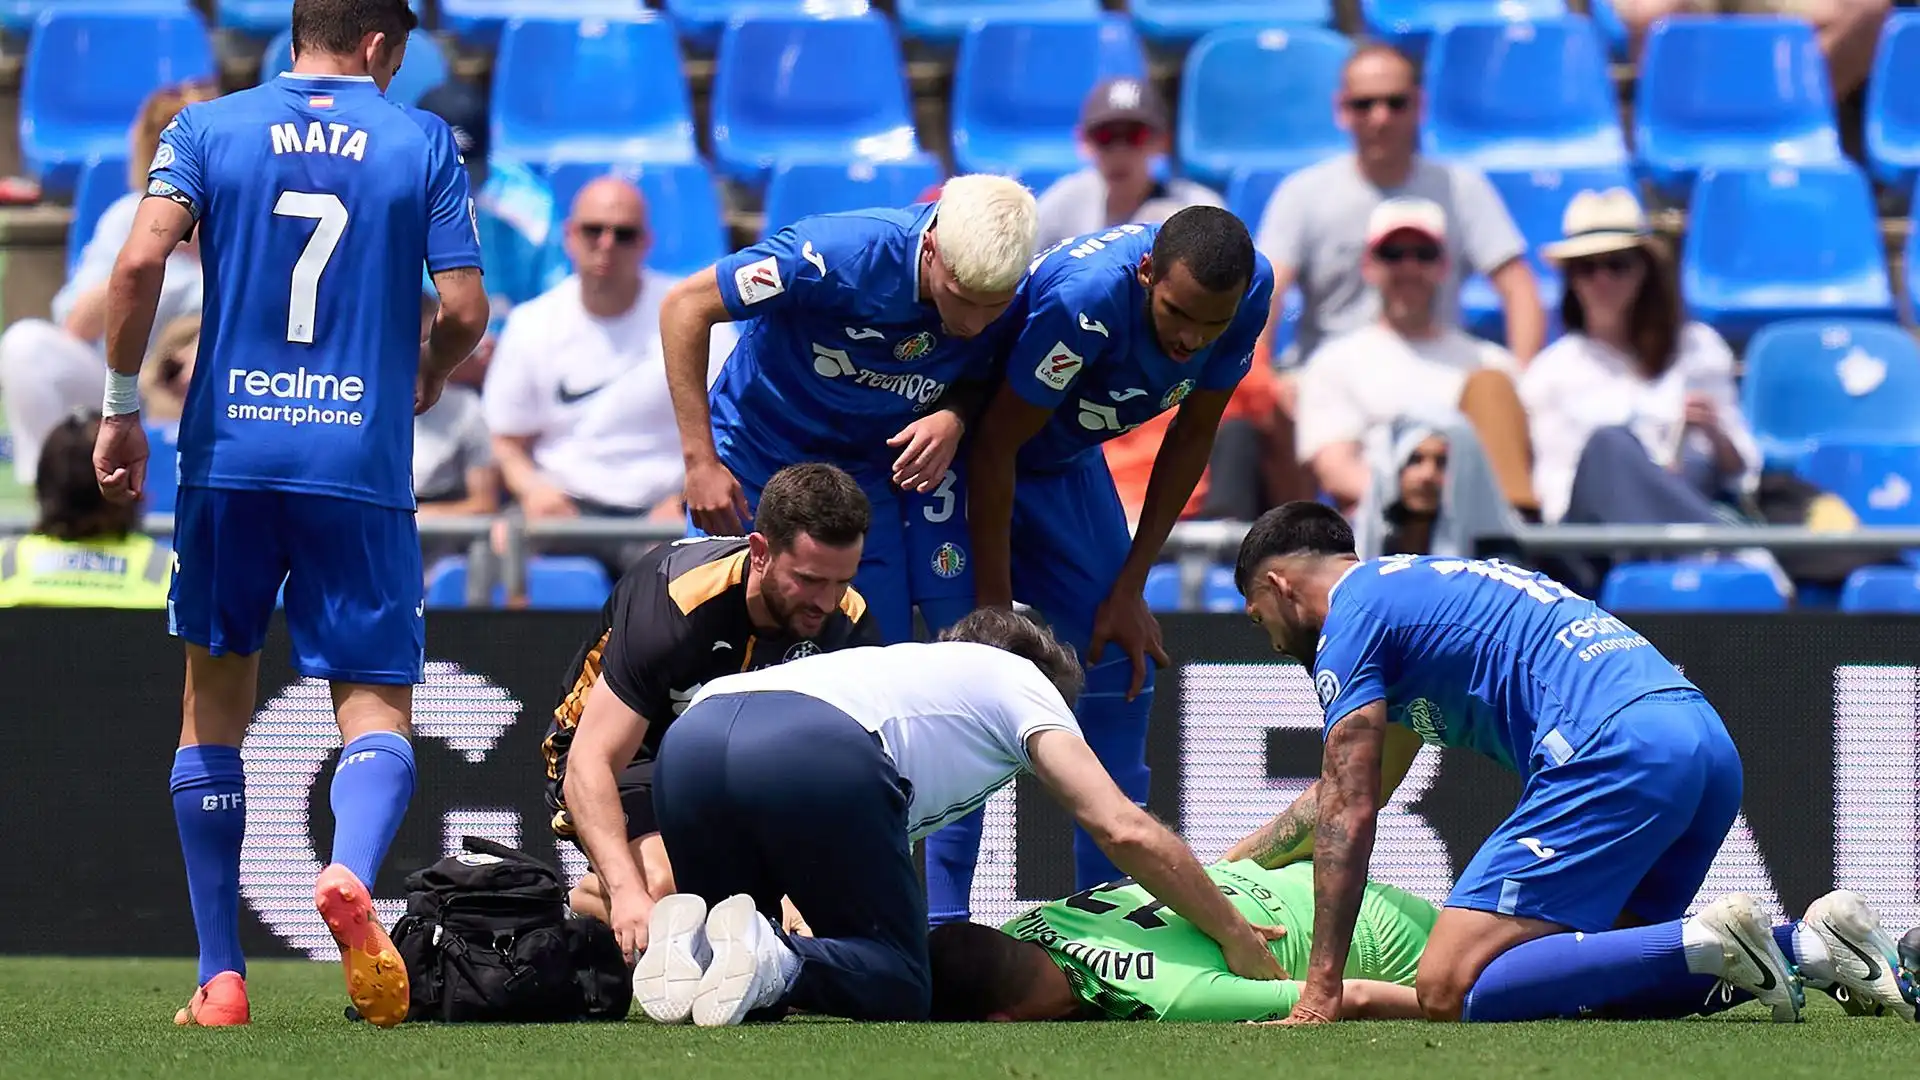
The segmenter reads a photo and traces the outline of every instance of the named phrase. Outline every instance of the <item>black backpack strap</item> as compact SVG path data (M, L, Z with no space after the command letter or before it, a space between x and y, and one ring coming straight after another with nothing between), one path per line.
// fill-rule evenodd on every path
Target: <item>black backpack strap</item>
M564 883L564 877L558 869L522 851L482 837L467 835L462 838L463 849L468 853L490 855L498 858L526 863L545 870Z

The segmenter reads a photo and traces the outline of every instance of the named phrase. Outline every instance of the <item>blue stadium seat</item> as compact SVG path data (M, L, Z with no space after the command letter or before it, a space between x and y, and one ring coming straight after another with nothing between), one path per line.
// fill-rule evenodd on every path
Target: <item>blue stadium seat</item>
M386 93L389 99L408 105L414 104L428 91L450 80L450 69L448 59L442 46L429 32L418 29L409 34L407 50L403 64ZM279 32L268 44L262 56L260 81L264 82L291 68L291 28L287 27Z
M215 0L214 13L216 24L223 29L229 29L256 36L272 35L289 28L292 4L286 0ZM409 6L418 15L423 14L422 0L410 0ZM406 64L412 64L412 54L410 50Z
M1712 170L1701 175L1693 190L1682 262L1682 291L1693 314L1737 342L1772 321L1804 317L1893 319L1896 314L1875 204L1868 180L1855 164L1845 162L1797 169Z
M1865 526L1920 526L1920 443L1861 440L1823 440L1799 463L1799 476L1844 500Z
M1906 291L1910 312L1920 312L1920 227L1910 218L1907 243L1904 250L1904 270L1906 281ZM1914 199L1911 204L1920 209L1920 199ZM1920 192L1920 179L1916 179L1915 191ZM1916 211L1916 217L1920 217L1920 211Z
M943 179L938 161L928 156L907 161L883 163L857 162L847 165L819 162L788 162L776 167L766 191L764 237L802 218L818 214L878 207L895 207L913 204L921 193Z
M613 582L600 562L585 556L540 556L529 559L527 569L527 607L538 610L596 610L603 605L612 589Z
M1776 467L1793 468L1822 441L1862 441L1920 442L1920 355L1920 347L1903 328L1889 323L1808 320L1775 324L1755 335L1746 351L1741 405L1767 461Z
M1578 15L1535 23L1461 23L1442 29L1433 40L1424 70L1426 117L1421 129L1426 153L1470 163L1484 169L1547 169L1625 165L1629 159L1619 119L1617 99L1600 39L1590 21Z
M1614 613L1645 612L1771 612L1784 610L1787 605L1770 574L1761 569L1734 562L1623 563L1614 567L1603 582L1600 606Z
M1086 96L1103 78L1146 75L1145 59L1130 24L1119 14L1070 20L998 20L974 25L962 39L955 67L952 109L953 149L959 172L988 172L1020 176L1030 169L1061 176L1082 166L1074 134Z
M1755 15L1724 17L1671 17L1656 23L1642 51L1634 108L1634 141L1639 169L1667 199L1682 201L1701 170L1828 163L1842 160L1828 73L1811 26L1798 20Z
M538 5L522 0L439 0L440 26L468 43L490 50L498 45L505 27L511 20L527 15L530 10L538 10L540 18L564 21L586 21L605 18L629 19L646 13L645 0L539 0Z
M125 153L128 128L147 95L159 87L211 76L215 66L206 30L197 14L187 9L164 11L136 8L125 11L89 8L47 10L39 17L27 50L20 105L20 148L26 168L51 194L64 195L72 192L81 165L89 159Z
M1534 22L1560 18L1569 12L1564 0L1360 0L1360 11L1368 33L1394 45L1415 58L1422 57L1434 32L1455 24L1474 22Z
M1852 614L1920 614L1920 573L1908 566L1870 566L1855 570L1848 577L1841 592L1839 610Z
M1331 0L1131 0L1130 11L1137 29L1144 38L1156 44L1186 45L1215 30L1233 27L1329 26L1335 21Z
M1237 169L1229 176L1225 190L1225 200L1228 206L1256 236L1267 205L1283 177L1278 171L1253 169Z
M571 21L515 19L504 28L493 74L491 155L539 166L550 163L624 161L692 161L696 155L691 108L674 31L668 20L644 15L626 18Z
M1588 0L1588 12L1607 45L1609 58L1619 63L1631 60L1629 31L1619 16L1611 0Z
M129 164L123 156L117 155L91 160L81 167L74 195L73 218L69 228L67 254L67 269L70 274L92 236L100 216L116 201L129 192Z
M1181 610L1181 588L1179 567L1174 562L1157 563L1151 567L1143 591L1143 598L1152 612L1173 612Z
M1541 247L1561 238L1565 208L1572 198L1583 190L1604 191L1618 186L1633 190L1634 184L1624 164L1586 169L1491 172L1487 174L1527 243L1527 258L1534 271L1542 305L1548 320L1549 340L1560 335L1559 310L1563 286L1560 272L1541 257ZM1471 333L1497 341L1504 341L1504 315L1499 296L1486 276L1476 273L1463 282L1460 302L1464 321Z
M1902 192L1911 190L1920 171L1920 11L1904 10L1889 16L1881 31L1871 77L1868 82L1865 116L1865 138L1868 160L1878 181Z
M10 33L26 35L30 33L43 12L64 9L70 11L81 7L125 13L138 10L177 13L187 10L191 5L188 0L0 0L0 28ZM291 3L282 3L282 19L290 14Z
M425 602L429 609L459 608L466 606L466 594L469 571L468 560L463 556L443 556L427 570Z
M781 160L904 160L919 153L905 86L901 54L890 23L876 14L851 18L816 20L788 17L747 19L730 23L721 36L712 93L712 138L718 166L725 174L757 186L764 183L774 164Z
M1342 67L1353 46L1347 38L1328 29L1233 29L1210 32L1188 54L1180 89L1178 156L1185 172L1195 180L1219 187L1238 169L1263 170L1283 175L1349 149L1350 139L1336 124L1333 103Z
M664 8L672 17L682 36L693 45L706 52L713 49L727 23L735 19L779 15L821 18L863 15L871 9L868 0L665 0Z
M606 173L621 175L638 186L647 200L651 247L646 260L651 269L682 277L708 266L728 251L714 178L704 163L639 164L571 163L553 167L547 176L558 207L571 207L574 197L587 182Z
M1006 19L1027 20L1060 18L1082 20L1098 17L1101 6L1098 0L896 0L895 7L903 35L909 38L939 44L951 44L962 39L972 25Z
M1234 568L1222 565L1209 566L1204 583L1202 603L1204 611L1216 613L1240 613L1246 610L1245 600L1234 581Z
M165 424L145 423L144 427L148 437L150 454L145 486L142 497L144 512L150 514L171 514L175 511L178 485L178 423Z

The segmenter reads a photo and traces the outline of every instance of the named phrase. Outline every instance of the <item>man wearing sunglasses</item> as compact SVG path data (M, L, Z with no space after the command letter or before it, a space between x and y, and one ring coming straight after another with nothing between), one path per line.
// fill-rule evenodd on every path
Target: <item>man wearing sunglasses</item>
M1038 199L1039 229L1036 244L1041 248L1078 235L1100 232L1123 223L1159 223L1189 205L1224 206L1219 194L1187 179L1157 179L1153 168L1169 152L1171 125L1166 104L1148 81L1132 78L1115 78L1102 82L1091 91L1083 107L1078 137L1089 167L1064 177L1045 189Z

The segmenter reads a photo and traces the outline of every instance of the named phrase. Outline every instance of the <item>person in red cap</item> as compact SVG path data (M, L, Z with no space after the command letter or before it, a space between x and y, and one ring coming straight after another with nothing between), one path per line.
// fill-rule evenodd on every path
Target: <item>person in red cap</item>
M1130 222L1158 223L1190 205L1225 206L1220 196L1209 188L1183 179L1157 179L1154 166L1171 150L1171 121L1166 104L1148 81L1125 76L1107 80L1095 86L1084 103L1077 138L1090 166L1060 179L1039 194L1039 244L1042 248L1072 237Z

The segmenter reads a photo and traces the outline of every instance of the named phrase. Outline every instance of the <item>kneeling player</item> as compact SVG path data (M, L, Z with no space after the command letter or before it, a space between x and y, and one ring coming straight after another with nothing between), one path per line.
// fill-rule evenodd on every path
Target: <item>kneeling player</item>
M849 475L830 465L811 463L781 469L764 487L755 533L747 537L718 537L681 541L649 553L624 574L604 609L600 626L575 660L543 750L547 763L547 793L555 834L579 843L594 866L570 897L575 911L608 921L629 953L645 947L653 899L674 892L671 868L653 816L652 771L660 737L708 680L850 645L879 644L879 633L861 595L851 588L871 514L869 500Z

